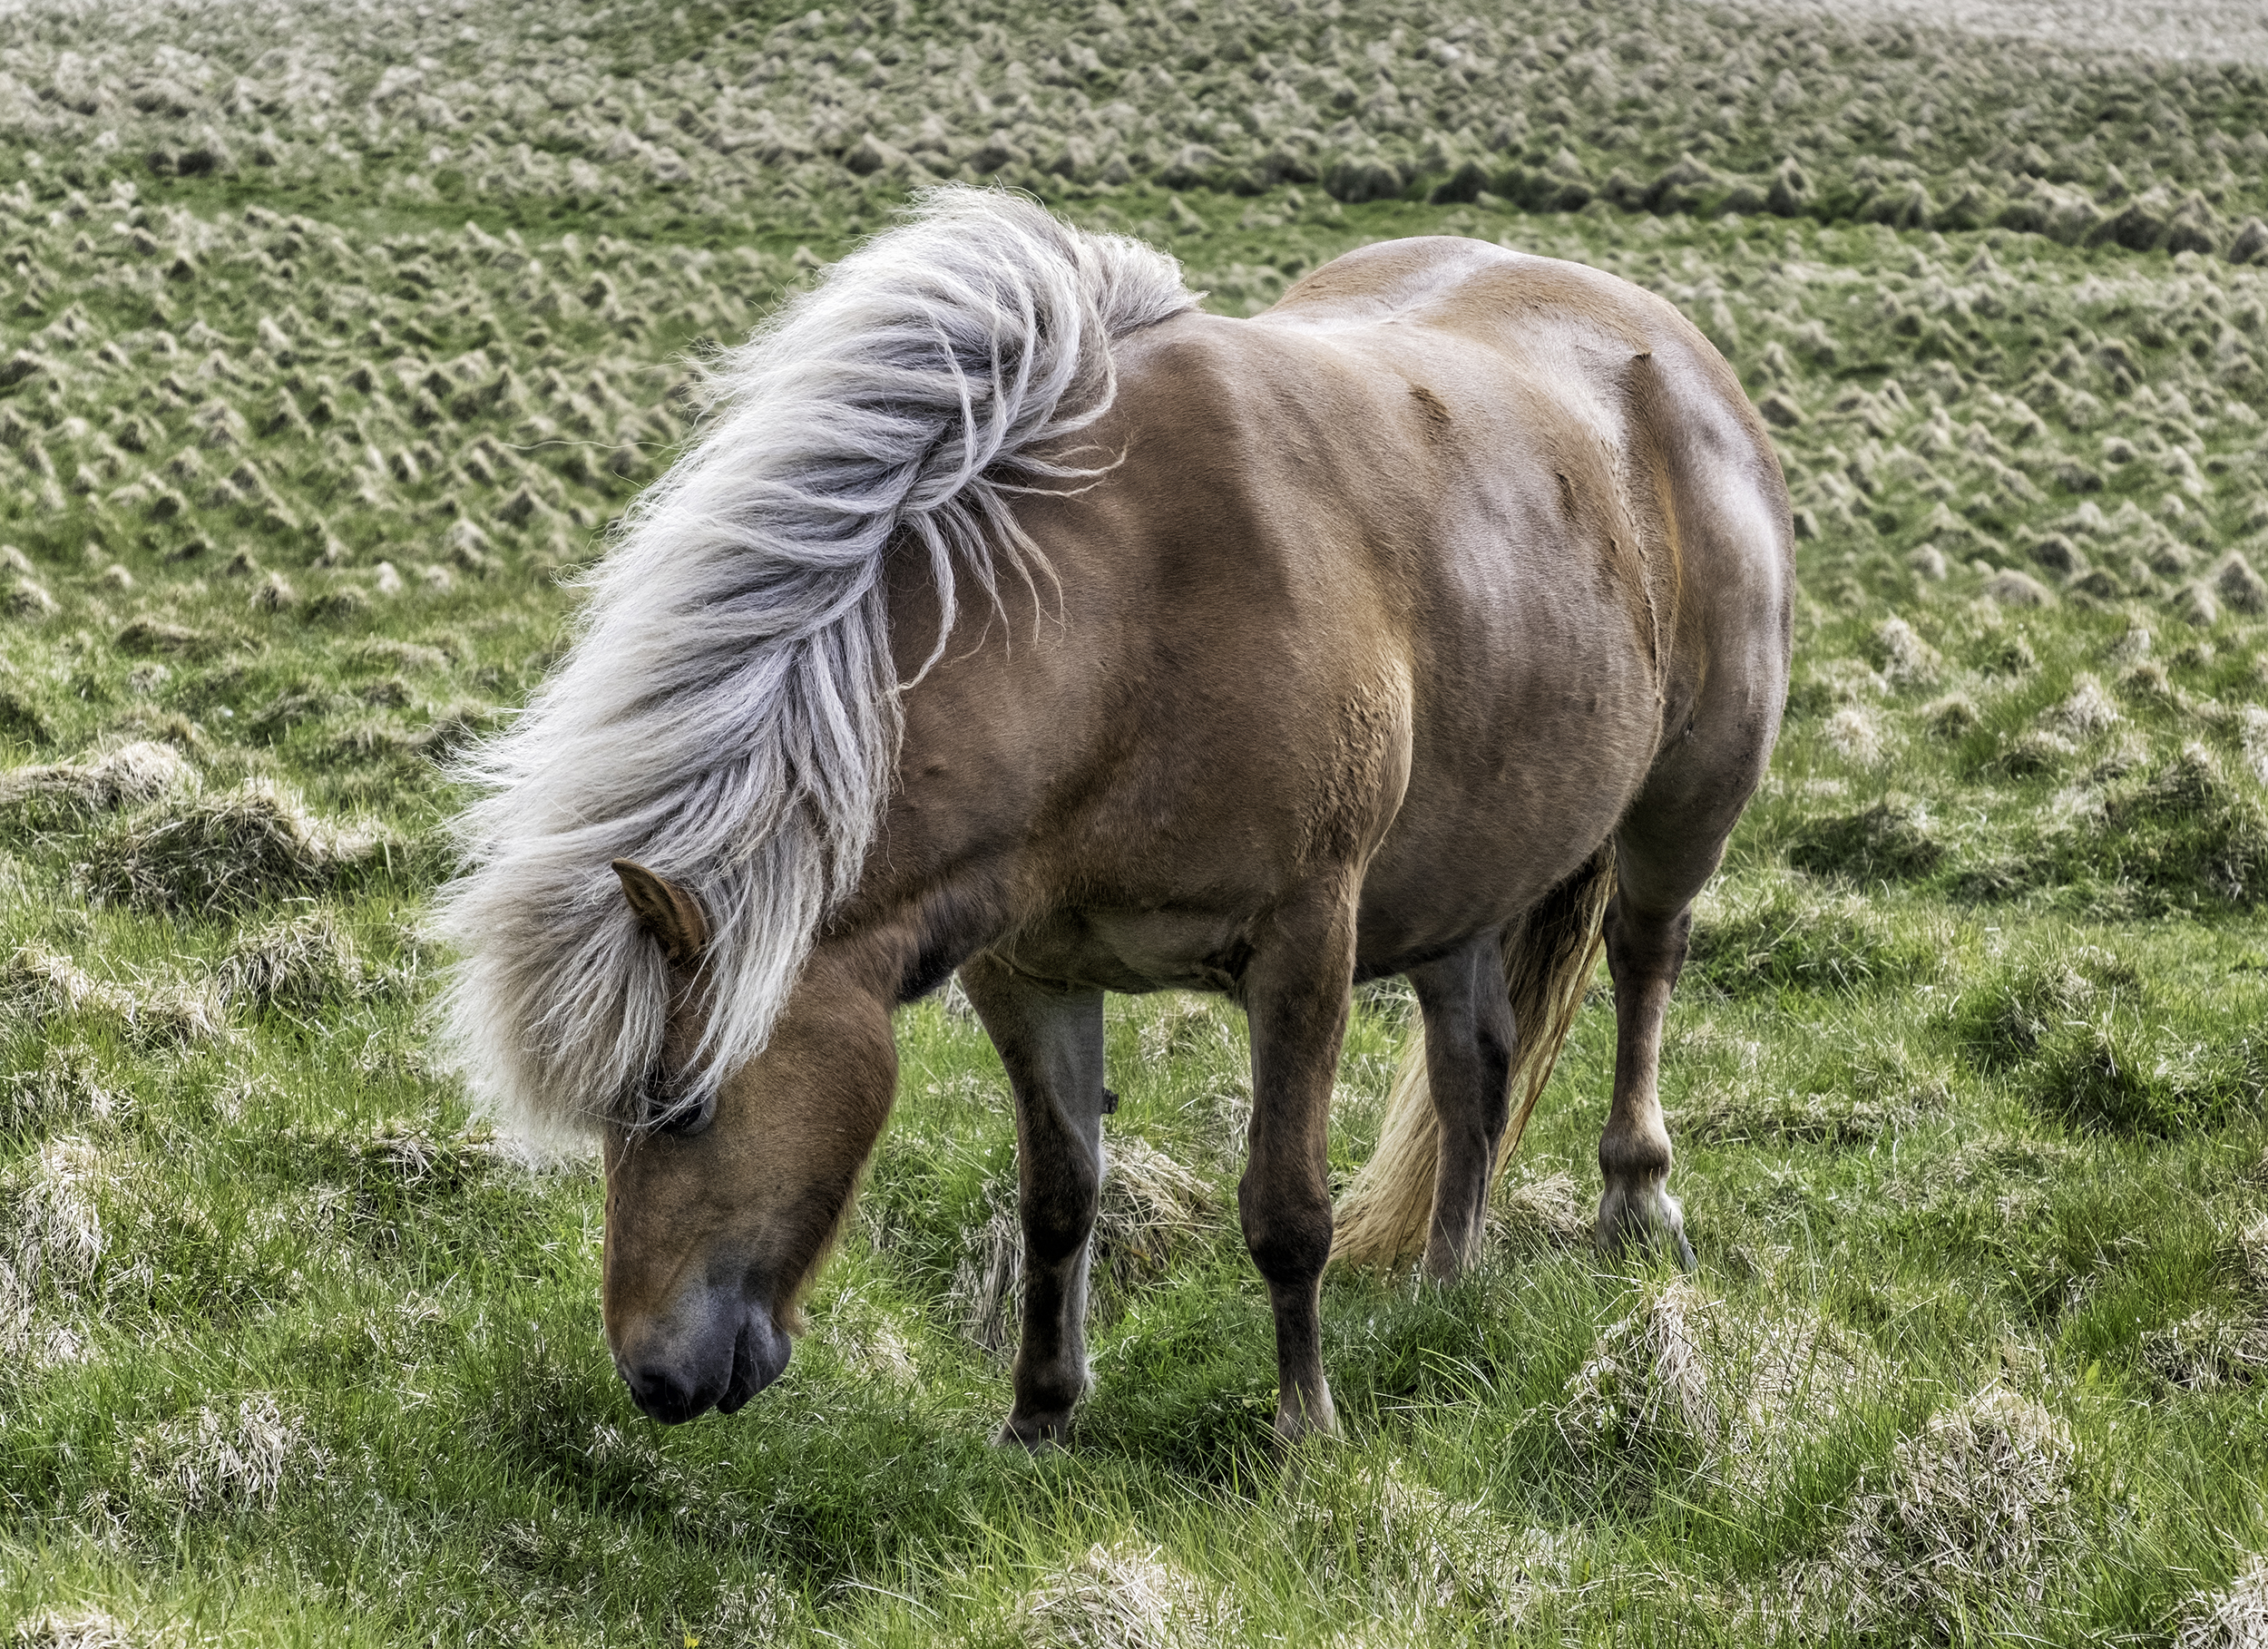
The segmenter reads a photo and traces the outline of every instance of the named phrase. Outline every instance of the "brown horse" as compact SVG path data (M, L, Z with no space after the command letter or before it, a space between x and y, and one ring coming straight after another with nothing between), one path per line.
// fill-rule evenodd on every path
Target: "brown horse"
M604 1319L618 1366L641 1408L664 1421L739 1406L784 1368L797 1310L891 1109L896 1072L891 1014L958 971L1013 1087L1025 1246L1022 1338L1003 1440L1060 1439L1088 1381L1082 1315L1103 1152L1105 991L1223 991L1249 1016L1254 1100L1239 1215L1274 1307L1284 1436L1335 1424L1319 1349L1320 1277L1334 1246L1325 1136L1353 983L1405 974L1422 1010L1423 1051L1338 1232L1341 1257L1454 1274L1475 1256L1491 1180L1549 1068L1604 938L1618 1025L1599 1237L1660 1242L1689 1263L1655 1082L1662 1025L1698 893L1766 766L1789 679L1792 529L1782 473L1733 373L1667 303L1592 269L1450 238L1374 244L1315 271L1251 320L1198 314L1169 261L1132 243L1079 233L1013 198L950 190L843 264L731 364L720 412L601 567L581 641L512 734L485 752L445 918L464 952L450 1009L464 1062L493 1104L526 1129L597 1133L607 1170Z

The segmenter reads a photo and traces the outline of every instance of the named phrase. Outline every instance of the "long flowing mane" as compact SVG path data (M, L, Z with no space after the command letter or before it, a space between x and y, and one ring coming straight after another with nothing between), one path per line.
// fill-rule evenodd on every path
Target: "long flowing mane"
M963 579L997 604L1002 578L1045 577L1044 563L1011 513L1018 491L1074 483L1101 473L1065 460L1061 442L1104 413L1115 394L1111 341L1193 305L1175 261L1132 240L1078 231L1019 197L955 186L929 194L905 222L863 245L719 365L716 405L699 438L632 508L594 572L573 647L507 731L465 757L459 773L481 792L458 822L461 873L440 894L436 928L460 951L445 996L445 1037L484 1107L531 1144L563 1146L611 1122L636 1127L637 1089L660 1053L670 982L658 947L635 928L609 862L631 857L696 891L709 921L708 1034L685 1077L689 1105L764 1047L822 922L856 883L892 782L903 722L884 587L886 554L924 553L945 614L930 664L943 649Z

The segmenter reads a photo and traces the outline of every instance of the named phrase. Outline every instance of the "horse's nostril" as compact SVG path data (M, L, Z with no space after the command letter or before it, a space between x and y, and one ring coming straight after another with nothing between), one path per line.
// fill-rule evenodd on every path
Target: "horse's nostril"
M650 1417L664 1424L679 1424L696 1417L714 1402L714 1394L704 1393L673 1371L655 1369L623 1368L621 1371L635 1403Z
M754 1312L745 1322L735 1347L733 1373L724 1394L717 1401L720 1412L732 1414L779 1377L787 1363L793 1342L775 1327L767 1314Z

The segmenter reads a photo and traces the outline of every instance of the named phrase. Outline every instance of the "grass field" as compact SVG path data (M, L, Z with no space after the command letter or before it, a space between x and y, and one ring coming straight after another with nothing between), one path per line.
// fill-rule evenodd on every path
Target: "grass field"
M2116 9L2076 6L2065 43L1938 32L1920 18L1555 0L1480 17L1436 0L1074 5L15 5L0 18L0 1618L25 1645L374 1643L1031 1644L1800 1640L2260 1644L2268 1620L2268 72L2254 64L2115 50ZM1235 1011L1194 997L1117 1001L1095 1390L1070 1453L996 1453L1015 1266L1011 1118L1000 1068L973 1022L936 999L903 1013L900 1105L787 1377L742 1414L664 1432L638 1416L609 1366L597 1310L600 1180L590 1164L533 1169L483 1128L428 1054L423 900L447 867L445 757L525 696L562 642L574 568L691 424L704 362L929 180L991 178L1173 249L1217 311L1247 314L1340 250L1402 233L1469 234L1610 268L1677 301L1729 356L1774 428L1799 508L1798 668L1779 756L1701 911L1663 1075L1699 1274L1606 1265L1587 1246L1612 1017L1596 990L1496 1205L1488 1263L1451 1290L1334 1277L1325 1351L1347 1440L1277 1458L1267 1305L1232 1215L1249 1070ZM1333 1161L1347 1176L1367 1155L1408 1013L1391 990L1364 995L1344 1061Z

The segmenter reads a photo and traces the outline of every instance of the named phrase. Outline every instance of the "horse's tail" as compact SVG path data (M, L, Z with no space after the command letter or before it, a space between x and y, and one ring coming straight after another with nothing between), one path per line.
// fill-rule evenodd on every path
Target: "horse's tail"
M1518 1143L1550 1075L1603 949L1602 923L1615 882L1615 854L1610 840L1579 870L1507 929L1502 951L1504 975L1518 1038L1518 1057L1510 1078L1514 1106L1492 1169L1500 1175ZM1428 1081L1425 1035L1421 1022L1415 1026L1393 1085L1378 1146L1340 1203L1332 1250L1333 1262L1360 1267L1392 1267L1422 1248L1432 1214L1439 1135Z

